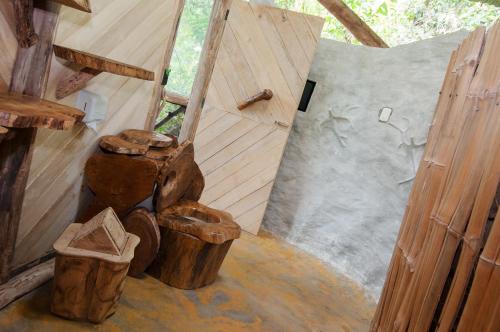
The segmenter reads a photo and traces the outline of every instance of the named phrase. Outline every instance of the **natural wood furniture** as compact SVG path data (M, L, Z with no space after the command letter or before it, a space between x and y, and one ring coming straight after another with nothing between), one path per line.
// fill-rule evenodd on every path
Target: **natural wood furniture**
M265 89L260 92L259 93L254 95L239 103L237 107L240 111L259 101L264 100L270 100L273 96L273 92L269 89Z
M228 213L213 209L196 202L204 188L204 181L202 173L194 160L193 144L189 141L185 141L169 156L160 172L157 191L155 196L157 217L161 235L161 242L158 255L147 271L155 277L172 286L185 289L192 289L208 285L214 281L225 256L233 240L239 237L241 230L240 226L234 222L232 216Z
M144 155L148 150L149 146L146 144L133 143L124 139L119 136L111 135L107 135L101 137L99 141L99 146L104 150L115 153L119 154L130 155Z
M0 225L2 225L0 232L0 248L2 252L0 259L0 282L6 282L9 276L9 263L12 259L20 214L20 207L23 197L30 159L30 149L34 138L35 128L43 128L61 130L68 129L83 118L84 113L74 108L42 100L38 98L23 95L9 94L0 94L0 126L9 128L9 135L0 144Z
M234 239L240 237L240 228L228 213L212 209L192 201L184 201L164 210L159 214L158 218L161 234L161 242L158 255L148 271L152 275L170 286L183 289L194 289L214 283L221 265Z
M154 81L155 77L154 72L130 65L85 52L76 50L58 45L54 45L54 54L58 57L66 60L76 65L83 67L80 71L61 79L58 84L56 92L56 98L61 99L83 88L89 80L103 72L146 80Z
M71 224L54 244L56 252L56 258L51 310L54 314L71 319L88 320L95 323L101 323L114 312L123 289L125 280L134 251L140 240L137 236L126 232L112 209L108 208L100 213L86 224Z
M159 250L160 242L160 231L154 213L151 212L144 208L136 208L126 216L123 222L124 227L127 232L138 236L141 240L134 253L134 257L131 263L128 274L135 277L138 276L145 271L148 266L153 262Z
M177 202L182 198L187 191L192 181L193 177L192 177L194 166L194 148L191 142L187 141L180 145L170 157L160 171L158 182L158 187L156 201L156 211L159 212Z
M88 186L95 195L94 201L80 220L82 222L87 220L104 207L112 207L118 215L122 218L137 204L152 195L155 181L158 173L157 165L153 160L142 157L131 157L126 155L112 154L95 154L89 158L85 166L85 174Z
M176 140L174 138L161 134L154 132L144 130L132 129L128 129L123 131L118 136L131 143L138 144L146 145L149 147L153 147L164 148L172 146Z

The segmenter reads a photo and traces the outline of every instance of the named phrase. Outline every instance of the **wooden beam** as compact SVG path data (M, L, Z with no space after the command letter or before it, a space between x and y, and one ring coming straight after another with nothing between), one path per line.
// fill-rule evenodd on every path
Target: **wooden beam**
M61 99L83 88L89 80L103 72L146 80L154 81L154 72L143 69L139 67L126 64L113 60L81 51L57 45L54 45L54 54L57 56L84 68L79 71L62 78L58 83L56 91L56 98Z
M34 29L33 22L33 15L34 9L33 4L33 0L15 0L13 1L16 20L16 34L19 46L23 48L28 48L34 45L38 42L39 38Z
M189 99L189 98L173 91L165 90L163 94L163 99L168 102L177 105L186 107L188 105Z
M10 303L47 282L53 277L54 273L55 259L50 259L50 260L40 264L28 270L27 270L11 279L6 283L0 286L0 310Z
M181 143L187 140L194 140L194 139L209 85L215 64L219 48L221 43L224 30L232 0L214 0L209 24L203 47L198 69L192 89L191 95L187 106L186 113L181 129L179 137L179 142Z
M162 80L157 80L152 101L149 110L147 119L145 125L145 130L153 131L155 128L156 121L159 115L162 108L163 108L162 95L165 88L162 84ZM171 32L165 52L163 62L163 68L161 69L161 73L165 73L165 71L169 68L174 48L181 16L184 8L185 0L178 0L178 6L175 12L175 21L176 23L174 28Z
M343 24L363 45L375 47L385 48L389 47L364 21L341 0L318 0L321 4Z
M0 271L0 284L9 281L11 267L20 219L23 200L31 162L33 144L36 133L36 128L11 128L9 132L9 139L3 141L0 145ZM48 75L52 52L52 47L58 15L59 5L43 8L35 8L33 16L33 23L40 40L36 45L30 48L19 48L17 54L10 85L10 91L37 97L43 96Z

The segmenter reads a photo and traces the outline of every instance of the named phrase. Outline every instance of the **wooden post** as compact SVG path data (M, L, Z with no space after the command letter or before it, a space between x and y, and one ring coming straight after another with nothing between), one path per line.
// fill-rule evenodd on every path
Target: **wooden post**
M221 43L224 30L232 0L214 0L211 16L206 37L204 43L198 69L193 86L187 107L185 117L181 129L179 137L179 142L181 143L187 140L193 141L195 136L210 81L215 64L219 48Z
M363 45L375 47L385 48L389 47L366 23L341 0L318 0L321 4L343 24Z
M0 240L0 284L9 281L10 265L13 258L15 245L20 218L25 189L31 162L33 142L36 134L36 128L12 128L9 133L10 137L2 142L0 149ZM9 91L41 98L44 92L45 86L48 75L52 51L52 45L58 16L59 4L42 9L36 7L33 14L33 23L39 38L39 42L31 48L19 48L14 67Z

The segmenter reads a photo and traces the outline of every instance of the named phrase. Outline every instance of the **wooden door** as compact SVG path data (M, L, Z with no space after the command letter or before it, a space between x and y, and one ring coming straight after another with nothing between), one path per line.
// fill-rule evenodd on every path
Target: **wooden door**
M195 140L195 156L205 177L206 185L201 202L214 208L229 211L244 230L256 234L260 226L287 140L297 109L322 30L323 19L290 11L234 0L230 12ZM258 102L242 111L237 109L237 104L264 89L271 89L274 95L271 100Z

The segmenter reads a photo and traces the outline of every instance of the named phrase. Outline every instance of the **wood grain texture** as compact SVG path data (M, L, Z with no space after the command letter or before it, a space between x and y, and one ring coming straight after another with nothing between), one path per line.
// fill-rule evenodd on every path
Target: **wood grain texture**
M225 27L230 7L233 0L214 0L207 32L202 50L201 57L198 66L198 70L194 80L191 94L189 100L179 136L179 140L182 144L185 140L193 141L197 130L208 89L214 68Z
M135 66L130 65L86 52L73 49L59 45L54 45L53 47L55 55L68 61L81 66L99 71L146 80L154 81L154 72Z
M79 71L68 75L63 77L59 80L55 95L57 99L62 99L84 88L89 81L101 73L101 71L89 68L84 68Z
M107 154L103 155L95 154L87 162L85 168L85 176L89 187L95 195L95 199L103 206L107 206L112 207L119 217L124 217L130 209L145 199L152 195L155 181L157 177L158 170L155 162L146 158L135 158L123 155Z
M496 23L486 34L484 28L478 28L467 37L453 54L445 78L423 158L415 179L379 305L372 323L372 331L384 331L396 328L409 331L422 331L432 329L435 323L438 331L449 331L460 321L463 303L469 302L469 283L475 270L479 269L478 255L488 228L488 217L498 192L500 156L500 111L496 90L500 76L500 68L496 53L500 45L500 24ZM473 308L481 321L495 324L494 302L490 302L488 309L483 310L477 306ZM490 293L486 287L481 292L481 298Z
M34 97L24 95L6 94L0 94L0 125L12 128L42 128L64 130L72 128L75 124L83 119L86 114L75 108Z
M85 162L97 150L99 137L105 135L115 135L125 129L134 128L142 129L145 123L148 110L154 102L152 95L154 90L160 86L166 50L172 46L171 41L175 32L178 10L181 2L174 0L93 0L92 5L92 15L62 6L56 38L57 44L128 63L154 71L156 80L152 82L103 73L89 82L85 89L102 96L107 100L107 115L105 120L98 125L97 133L80 125L70 131L55 134L41 129L37 136L30 175L28 181L19 229L14 263L17 268L36 259L50 251L54 242L69 223L74 220L90 200L89 195L82 191L82 181ZM62 64L60 60L53 56L52 60L45 99L56 101L55 92L59 78L74 72ZM73 105L77 96L73 94L58 102L67 105ZM38 48L39 43L28 50ZM35 29L37 25L35 8Z
M50 259L50 260L40 264L12 278L7 282L0 286L0 309L4 308L5 306L47 282L53 277L54 273L55 259Z
M230 213L243 229L254 234L258 232L292 124L295 116L322 29L323 19L290 11L234 0L225 31L194 142L196 160L205 178L205 186L200 202L210 207ZM241 112L238 108L238 103L265 89L273 90L273 97L270 101L254 103Z
M83 225L71 240L68 245L73 248L89 250L118 256L123 253L127 240L127 235L125 230L112 208L106 208Z
M119 136L123 139L129 142L136 144L146 145L150 147L166 148L172 146L175 142L173 138L162 134L150 131L144 130L132 129L128 129L121 132Z
M39 38L35 31L33 24L33 15L34 9L33 4L33 0L13 0L15 13L16 17L16 32L18 41L20 47L24 48L28 48L34 45L38 42Z
M90 0L49 0L55 2L56 2L63 5L86 12L90 13L92 12L90 2Z
M389 47L360 17L341 0L318 0L321 4L343 24L361 43L367 46L386 48Z
M470 331L486 331L490 332L497 331L500 326L500 288L498 287L500 280L500 272L498 267L500 264L500 213L497 214L474 272L471 288L466 301L464 309L459 321L457 331L461 332Z
M10 130L9 139L2 142L0 148L0 239L0 283L6 282L12 275L15 247L22 216L22 205L24 201L26 184L28 179L33 150L33 144L37 130L33 128L14 128ZM39 98L43 93L48 72L52 42L57 21L57 8L35 9L33 20L36 31L39 35L40 41L36 46L28 49L18 48L12 72L9 90L14 93L25 94Z
M53 292L51 306L51 312L57 315L68 319L83 320L88 320L94 323L100 323L115 312L117 304L123 290L126 276L128 271L129 263L124 263L118 264L99 260L95 258L76 257L57 255L56 259Z
M160 226L161 236L161 243L159 252L156 259L148 270L149 274L170 286L183 289L194 289L206 286L212 283L216 280L219 269L233 241L228 241L222 244L213 244L205 242L195 237Z
M100 220L107 223L107 230L120 229L119 234L126 236L120 239L125 243L122 251L118 254L113 254L94 250L102 248L73 248L72 243L83 233L87 234L96 230L91 223L87 224L71 224L54 244L56 252L56 258L51 306L51 311L55 314L70 319L86 319L95 323L100 323L113 313L123 289L130 262L133 258L134 251L140 240L137 236L124 232L122 226L116 216L108 211L100 215L105 219Z
M197 163L194 163L193 167L191 183L182 197L182 200L193 201L197 202L201 197L205 186L205 182L203 174L200 169Z
M124 227L128 233L134 234L140 238L140 243L136 248L134 254L134 258L131 262L128 275L135 277L141 275L149 266L155 258L159 250L160 244L160 232L155 215L151 212L144 208L136 208L124 218L123 223Z
M119 136L111 135L107 135L100 138L99 145L102 149L107 151L112 152L119 154L130 155L144 155L148 150L148 144L143 144L133 143L124 139Z
M239 238L241 231L240 226L234 222L232 216L228 213L210 208L194 201L183 201L164 210L158 214L158 224L163 227L194 236L205 242L216 244L221 244L227 241Z
M262 100L269 100L272 98L273 94L271 90L269 89L264 89L264 90L254 95L239 103L237 107L240 111L248 107L253 104Z
M169 158L160 171L158 182L158 187L156 195L156 212L159 213L163 210L179 202L186 192L191 184L194 165L194 149L192 143L188 141L181 144Z
M173 91L165 90L163 94L163 99L168 102L177 105L186 107L189 101L189 98Z
M16 23L13 5L13 1L0 1L0 31L3 31L0 35L0 48L3 52L0 52L0 93L7 92L9 88L18 47L18 43L16 37Z

